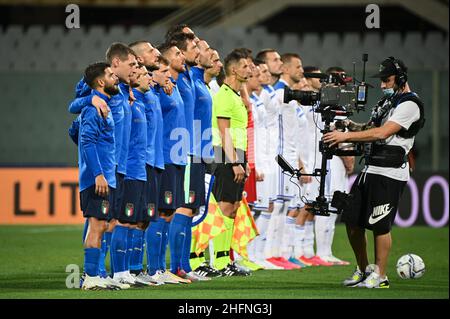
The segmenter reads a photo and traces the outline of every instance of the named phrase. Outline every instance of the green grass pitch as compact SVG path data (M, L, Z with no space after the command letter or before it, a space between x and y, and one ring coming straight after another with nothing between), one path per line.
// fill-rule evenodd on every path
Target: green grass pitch
M0 226L0 298L115 298L140 299L145 298L160 299L202 299L219 298L223 299L236 298L256 299L301 298L327 299L338 298L342 299L359 298L405 298L410 299L449 298L449 235L448 228L434 229L426 227L393 228L393 248L390 256L388 274L391 284L391 289L374 289L344 288L340 282L354 270L352 252L347 240L344 227L338 224L336 231L333 249L335 256L352 261L352 266L310 267L305 269L285 271L275 270L266 270L254 272L251 277L234 277L218 278L208 282L198 282L188 285L168 285L121 291L106 291L90 292L66 288L66 265L71 264L83 265L83 252L81 242L82 226ZM400 256L407 253L415 253L423 258L426 265L426 273L422 278L415 280L401 280L395 272L395 263ZM368 232L370 260L373 261L373 240L370 232Z

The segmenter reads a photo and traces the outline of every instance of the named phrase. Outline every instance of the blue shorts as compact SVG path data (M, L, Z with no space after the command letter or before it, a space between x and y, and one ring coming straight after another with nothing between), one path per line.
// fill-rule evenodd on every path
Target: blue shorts
M165 169L162 174L161 179L161 184L159 200L159 210L166 213L169 213L174 211L181 206L184 202L184 178L185 166L181 165L171 164L166 164Z
M161 180L162 174L164 170L148 165L146 165L147 180L145 189L146 197L146 201L144 209L144 217L145 221L156 221L159 217L159 200L160 196Z
M135 224L143 221L143 213L145 206L145 186L146 182L138 180L131 180L125 179L123 183L123 199L120 212L118 218L121 223L128 223Z
M93 217L99 220L109 220L112 205L111 204L113 201L115 190L114 188L109 187L109 194L107 198L100 196L95 193L95 185L94 185L80 192L80 206L82 211L85 218Z
M118 219L119 217L122 203L124 188L124 175L116 171L116 191L115 191L113 199L111 201L112 205L109 220L114 219Z
M206 165L200 158L196 157L190 157L190 163L186 167L184 178L185 184L185 195L184 202L181 207L192 209L194 211L201 207L205 205L205 179Z

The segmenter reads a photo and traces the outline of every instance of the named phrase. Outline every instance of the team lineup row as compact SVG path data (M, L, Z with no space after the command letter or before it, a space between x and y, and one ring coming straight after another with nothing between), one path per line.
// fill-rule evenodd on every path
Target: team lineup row
M254 58L250 49L235 49L221 62L219 54L185 25L178 25L168 31L165 43L155 47L148 40L128 44L114 43L106 51L106 62L91 63L76 88L76 99L69 104L69 112L79 114L68 133L78 145L81 208L87 220L83 237L85 257L83 289L126 289L132 286L144 286L208 280L216 276L249 275L252 269L297 269L313 265L344 265L348 263L333 256L331 250L336 216L314 216L306 210L305 203L317 198L319 185L315 178L302 177L294 183L279 168L273 158L280 153L294 167L311 173L322 158L318 146L321 119L311 106L300 105L297 101L283 102L284 87L318 92L322 83L317 79L305 79L303 72L321 72L317 67L303 67L301 56L294 53L279 54L275 49L262 50ZM203 211L210 191L221 211L226 230L210 242L210 264L205 261L204 252L199 255L191 250L192 217ZM256 221L259 234L248 246L248 257L230 253L235 216L244 193L253 210L260 213ZM337 190L346 191L348 175L353 171L354 157L334 157L330 162L330 174L327 180L327 195ZM105 269L105 257L109 249L111 260L111 277ZM170 247L170 271L166 269L165 257L168 243ZM327 72L345 74L345 70L332 66ZM147 267L143 267L144 250L147 254ZM210 176L214 176L213 186L209 187Z

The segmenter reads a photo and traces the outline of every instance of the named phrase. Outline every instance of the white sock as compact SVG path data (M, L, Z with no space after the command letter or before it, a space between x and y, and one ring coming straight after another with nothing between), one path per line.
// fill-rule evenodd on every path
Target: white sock
M332 250L332 246L334 237L335 229L335 223L337 218L337 214L331 214L329 220L328 218L328 222L327 229L328 227L327 238L327 256L333 256Z
M280 215L283 208L283 202L279 201L274 201L273 204L274 208L269 220L266 235L266 239L264 249L264 255L266 259L269 258L274 257L273 253L273 249L272 249L275 238L275 234L277 230L278 215Z
M250 243L248 247L249 257L251 261L258 260L264 260L264 246L267 239L267 230L269 222L271 217L271 213L267 212L262 212L256 220L256 225L260 235L253 239Z
M272 244L272 248L273 256L276 257L281 257L282 245L282 240L284 235L286 222L288 208L287 201L282 207L280 214L277 215L276 222L275 227L276 225L274 240Z
M305 237L304 244L303 248L305 258L310 258L314 256L315 255L314 250L314 221L306 221L305 224Z
M304 225L300 225L296 224L294 228L295 239L294 240L294 258L298 258L304 255L303 247L305 239L305 227Z
M213 240L209 240L208 250L209 250L210 267L213 267L214 269L214 258L215 254L214 251Z
M316 216L315 219L315 228L316 250L316 255L322 258L326 257L328 253L328 232L329 220L330 216Z
M293 246L292 248L293 240L293 236L295 225L296 218L291 217L287 216L285 220L285 224L284 229L282 236L281 252L281 256L285 258L285 259L289 259L293 254Z

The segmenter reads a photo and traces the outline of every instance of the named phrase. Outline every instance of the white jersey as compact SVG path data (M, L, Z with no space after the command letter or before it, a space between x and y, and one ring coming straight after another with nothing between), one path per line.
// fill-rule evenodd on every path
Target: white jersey
M299 131L299 123L305 116L303 109L297 101L293 100L288 103L283 103L284 89L289 86L284 80L280 79L274 87L277 99L280 106L279 127L279 146L278 151L294 168L298 168L298 149L297 145L300 138Z
M263 102L257 94L252 93L250 97L250 101L252 105L252 111L254 123L254 134L255 156L255 166L257 171L261 173L265 173L268 168L268 149L267 145L268 137L267 125L266 121L267 119L265 107Z
M211 96L213 96L219 91L220 87L218 83L217 82L216 78L213 78L209 83L208 85L210 89Z
M341 157L337 156L333 156L330 162L330 172L327 176L327 179L329 175L329 180L326 181L329 183L329 194L333 196L334 191L349 192L348 187L348 178L345 166L343 161Z
M269 137L267 141L268 154L270 166L276 167L276 163L274 159L278 152L278 144L279 140L278 136L279 132L279 106L278 102L276 98L275 91L271 85L265 85L259 96L261 100L264 104L266 112L266 125Z
M417 104L411 101L405 101L390 110L387 116L383 119L382 124L388 121L397 123L405 129L409 129L412 123L420 119L420 110ZM367 166L363 171L368 173L381 175L401 181L409 181L409 165L407 162L403 167L399 168L380 167L371 165ZM385 140L386 145L395 146L400 146L405 150L405 154L409 153L414 143L415 137L405 139L395 134Z
M312 173L315 168L320 168L322 156L319 150L319 143L322 138L321 128L323 128L323 124L320 113L314 112L315 106L304 106L305 110L307 123L306 125L307 129L301 137L305 140L304 145L305 149L300 151L301 158L304 162L306 169L308 173Z

